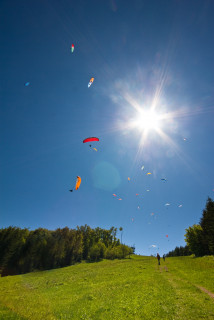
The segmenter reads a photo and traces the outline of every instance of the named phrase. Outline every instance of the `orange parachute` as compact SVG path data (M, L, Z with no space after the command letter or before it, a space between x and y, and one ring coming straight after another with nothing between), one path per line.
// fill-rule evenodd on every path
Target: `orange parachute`
M89 82L88 84L88 88L91 86L94 81L94 77L92 77Z
M81 182L81 177L79 176L77 176L75 187L74 189L77 190L79 189ZM68 190L71 192L73 192L73 189L70 189L72 190Z

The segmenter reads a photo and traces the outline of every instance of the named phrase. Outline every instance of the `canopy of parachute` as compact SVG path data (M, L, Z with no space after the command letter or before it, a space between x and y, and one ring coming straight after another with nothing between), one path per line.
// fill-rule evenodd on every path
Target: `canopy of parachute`
M85 139L84 138L83 143L84 143L96 141L99 141L99 138L95 137L89 137Z
M88 88L91 86L94 81L94 78L92 77L89 82L88 84Z
M79 176L77 176L75 187L74 189L77 190L79 189L81 182L81 177ZM72 190L68 190L71 192L73 192L73 189L70 189Z

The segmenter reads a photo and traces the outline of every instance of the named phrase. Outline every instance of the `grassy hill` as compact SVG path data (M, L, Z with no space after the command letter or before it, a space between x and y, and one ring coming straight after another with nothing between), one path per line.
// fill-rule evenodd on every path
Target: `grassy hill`
M35 272L30 274L0 278L0 319L29 319L33 320L70 319L106 319L110 320L117 319L160 319L186 319L214 319L214 256L199 258L187 257L167 258L165 262L161 259L161 265L157 266L157 261L154 257L132 256L131 259L109 261L105 260L97 263L83 263L64 268L41 272Z

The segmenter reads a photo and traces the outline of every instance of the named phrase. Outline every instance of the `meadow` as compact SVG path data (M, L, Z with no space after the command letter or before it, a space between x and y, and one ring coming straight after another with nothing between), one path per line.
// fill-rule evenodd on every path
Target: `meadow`
M105 260L95 263L88 263L84 262L68 267L40 272L35 272L23 275L11 276L0 278L0 319L4 320L9 319L20 320L29 319L33 320L76 319L106 319L110 320L117 319L162 319L195 319L214 319L214 256L209 256L200 258L188 257L182 257L166 258L165 263L162 258L159 267L156 258L132 255L130 259L118 260Z

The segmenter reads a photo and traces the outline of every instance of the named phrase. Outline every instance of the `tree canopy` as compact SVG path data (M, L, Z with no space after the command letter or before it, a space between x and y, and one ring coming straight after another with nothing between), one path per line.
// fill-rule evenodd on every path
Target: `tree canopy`
M197 256L209 255L213 255L214 253L214 201L209 197L208 197L205 208L203 211L202 216L200 220L200 224L195 224L187 229L186 228L185 240L191 251Z
M61 267L68 266L82 260L97 261L104 258L110 259L119 258L124 258L133 251L130 247L121 244L119 239L116 238L117 228L112 227L108 230L99 228L92 229L87 225L71 229L67 227L61 229L59 228L53 231L41 228L31 231L27 229L23 229L16 227L9 227L4 229L0 229L0 268L2 276L30 272L36 270L44 270Z

